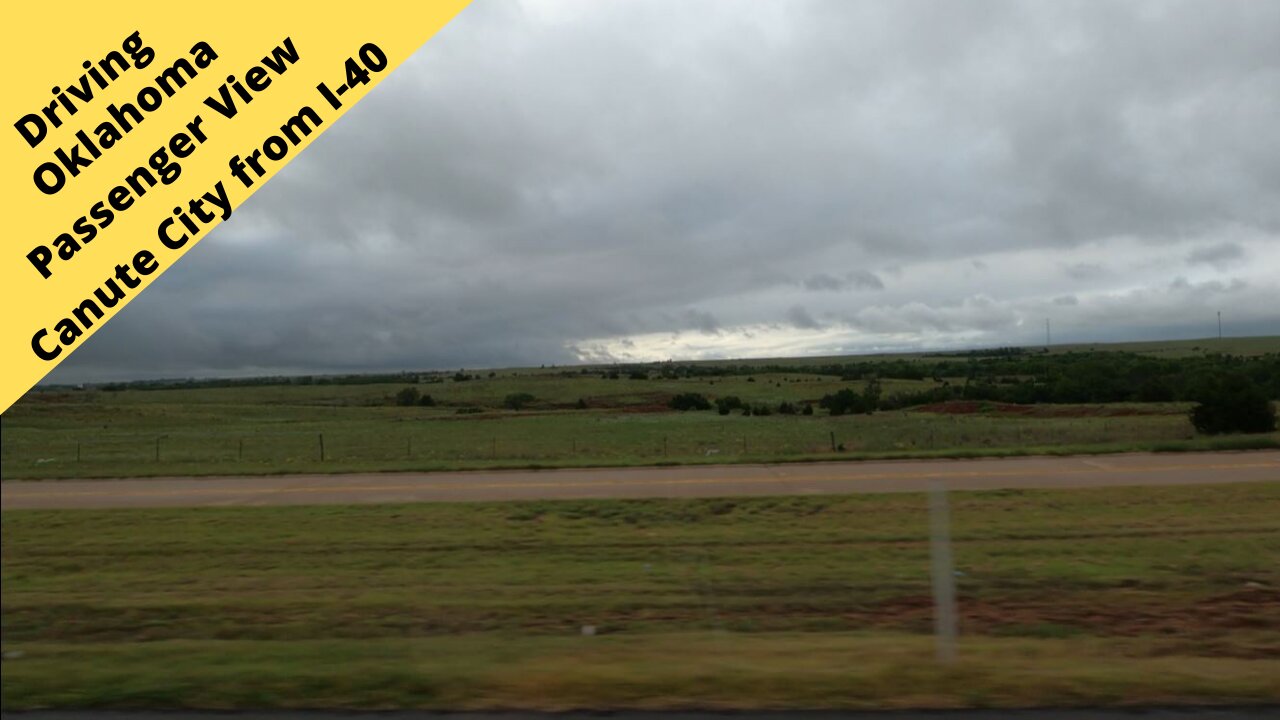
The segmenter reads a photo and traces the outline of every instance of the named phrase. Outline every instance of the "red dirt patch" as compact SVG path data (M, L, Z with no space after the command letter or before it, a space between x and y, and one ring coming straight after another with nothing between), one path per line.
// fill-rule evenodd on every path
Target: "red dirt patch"
M1023 599L995 599L959 598L958 607L965 630L979 634L1001 634L1015 628L1030 628L1047 624L1075 628L1095 634L1118 636L1161 635L1185 635L1189 633L1275 627L1280 620L1280 592L1271 589L1259 588L1179 603L1168 598L1134 595L1121 603L1102 601L1081 596ZM888 600L871 611L844 613L846 619L875 626L926 626L932 617L932 599L927 596L905 596Z

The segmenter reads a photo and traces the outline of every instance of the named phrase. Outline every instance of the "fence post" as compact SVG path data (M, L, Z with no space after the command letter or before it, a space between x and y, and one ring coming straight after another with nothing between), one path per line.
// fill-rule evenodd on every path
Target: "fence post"
M834 431L830 431L830 439L831 451L836 451L836 443Z
M77 463L81 461L81 442L77 440L76 447L76 459Z
M664 435L663 442L663 454L665 458L668 454L668 437Z
M238 451L237 460L242 462L243 456L243 451L244 441L242 437L238 442Z
M320 461L324 462L326 458L325 453L325 449L323 433L319 433L318 436L319 443L319 447Z
M157 436L155 439L155 461L158 462L160 461L160 444L161 436Z
M956 654L957 624L956 613L955 580L949 525L949 508L946 488L941 482L933 481L930 492L931 568L934 608L936 656L939 663L948 664L954 662Z

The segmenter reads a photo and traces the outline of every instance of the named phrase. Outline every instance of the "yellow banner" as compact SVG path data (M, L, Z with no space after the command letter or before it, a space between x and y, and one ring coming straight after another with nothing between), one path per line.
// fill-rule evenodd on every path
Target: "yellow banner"
M0 130L0 182L3 188L5 229L0 268L5 308L0 320L0 409L7 409L218 224L232 218L237 207L466 6L471 0L425 0L364 5L233 2L188 10L159 2L128 3L127 10L86 3L19 3L5 12L3 54L8 71L3 92L5 125Z

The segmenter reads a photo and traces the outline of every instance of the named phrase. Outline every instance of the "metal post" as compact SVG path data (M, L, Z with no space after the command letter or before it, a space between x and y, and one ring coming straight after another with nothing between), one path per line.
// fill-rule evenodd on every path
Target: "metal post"
M942 483L936 481L931 484L930 499L931 555L931 569L934 604L936 655L938 662L946 664L954 662L956 654L957 625L954 568L950 540L948 499L946 488Z
M158 462L160 461L160 443L161 437L157 436L155 440L155 461Z
M242 462L243 458L243 453L244 441L241 437L238 442L238 453L237 460Z
M319 433L318 436L319 441L319 445L320 461L324 462L326 458L325 455L325 449L324 442L323 433Z

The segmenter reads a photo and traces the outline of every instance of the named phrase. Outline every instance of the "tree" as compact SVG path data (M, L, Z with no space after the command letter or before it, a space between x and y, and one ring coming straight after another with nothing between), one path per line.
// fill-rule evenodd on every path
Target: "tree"
M871 411L867 406L865 397L849 388L845 388L833 394L824 395L819 402L819 407L827 409L832 416L861 413Z
M436 402L430 394L423 394L418 401L418 406L430 407L435 406Z
M1191 420L1197 431L1204 434L1217 434L1234 432L1251 433L1273 432L1276 428L1275 410L1265 392L1246 375L1237 371L1221 376L1214 381L1206 382L1198 389L1197 404L1191 411Z
M870 413L875 411L879 406L881 395L881 386L878 378L871 378L866 383L863 394L863 399L865 408L865 412Z
M404 388L398 392L395 397L395 403L400 406L412 406L418 404L420 397L420 392L415 386L410 386Z

